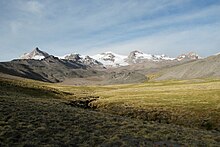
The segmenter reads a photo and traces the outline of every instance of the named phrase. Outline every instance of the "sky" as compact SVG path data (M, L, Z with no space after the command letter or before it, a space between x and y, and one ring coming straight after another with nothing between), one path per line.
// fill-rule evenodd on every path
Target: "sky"
M54 55L61 56L70 53L79 53L85 55L92 55L108 51L111 51L120 54L127 55L134 50L139 50L145 53L154 54L165 54L171 57L175 57L180 54L193 51L204 57L215 54L220 52L220 0L61 0L0 0L0 61L5 61L17 58L25 52L30 52L33 48L38 47L42 50Z

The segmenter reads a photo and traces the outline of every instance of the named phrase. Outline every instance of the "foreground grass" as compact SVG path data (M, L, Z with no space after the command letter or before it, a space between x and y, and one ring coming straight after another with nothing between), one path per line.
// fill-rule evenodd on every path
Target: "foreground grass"
M153 122L145 121L141 114L150 114L149 108L151 104L155 107L155 113L162 109L162 104L167 109L177 105L176 103L169 104L165 98L160 98L166 100L154 102L148 97L153 90L159 96L166 92L167 88L172 92L178 90L190 83L192 87L202 85L210 89L215 89L215 84L219 85L218 81L212 81L200 83L174 82L173 84L167 83L150 83L135 85L127 85L96 87L71 87L25 80L0 79L0 146L73 146L154 146L156 145L161 146L165 145L170 146L179 146L183 145L198 146L220 146L220 132L213 129L210 131L203 129L197 129L190 127L179 126L174 123L166 124L163 122L158 123L156 118ZM71 101L88 97L91 96L99 96L98 100L94 101L89 104L92 108L97 107L95 111L91 109L84 109L69 105ZM194 105L188 106L183 103L181 108L186 107L194 107ZM212 107L206 107L208 112L203 112L209 114L208 109ZM143 113L138 113L133 110L138 110ZM197 107L198 111L204 107ZM189 108L188 112L194 110ZM212 119L211 115L209 118ZM214 88L209 88L213 86ZM181 104L179 100L179 105Z

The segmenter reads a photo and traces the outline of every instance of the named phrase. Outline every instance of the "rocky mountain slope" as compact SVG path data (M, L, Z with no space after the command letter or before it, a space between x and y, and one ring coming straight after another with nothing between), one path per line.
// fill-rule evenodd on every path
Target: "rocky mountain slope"
M79 54L73 53L66 55L62 57L58 57L61 59L63 59L72 61L81 63L87 66L99 68L104 68L104 65L100 62L94 59L89 56L83 56Z
M98 79L99 82L96 84L109 84L128 83L141 82L146 80L146 76L137 72L121 71L116 73L112 71L106 71L104 65L100 62L94 59L89 56L82 56L78 54L70 54L63 57L63 59L50 55L36 48L30 53L25 55L28 55L22 59L17 59L7 62L0 62L0 72L12 75L33 79L42 81L51 82L55 82L72 81L71 84L76 84L77 80L81 86L83 79L91 78L90 77ZM74 78L74 81L70 80ZM92 80L92 85L94 82ZM41 56L41 58L37 57Z
M196 60L182 64L180 65L165 69L159 73L162 75L156 80L178 79L186 79L201 78L216 77L220 77L220 55L215 55L204 59Z
M25 60L21 59L13 60L9 62L1 62L0 65L0 72L23 77L24 77L32 79L50 82L58 82L63 81L66 77L72 78L77 77L81 78L89 76L98 74L98 72L94 70L90 67L83 64L82 63L69 60L62 60L56 57L50 55L50 56L40 60L26 59Z

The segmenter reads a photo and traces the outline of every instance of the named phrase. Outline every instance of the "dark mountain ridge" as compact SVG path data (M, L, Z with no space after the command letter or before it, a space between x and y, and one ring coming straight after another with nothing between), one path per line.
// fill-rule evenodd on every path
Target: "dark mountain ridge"
M66 77L84 77L92 75L97 74L97 71L93 70L90 66L86 66L86 65L79 62L71 61L73 60L68 60L60 59L51 55L41 60L27 59L19 59L13 60L9 62L1 62L0 65L0 71L3 73L11 74L12 75L24 77L32 79L44 81L49 82L59 82L63 81Z

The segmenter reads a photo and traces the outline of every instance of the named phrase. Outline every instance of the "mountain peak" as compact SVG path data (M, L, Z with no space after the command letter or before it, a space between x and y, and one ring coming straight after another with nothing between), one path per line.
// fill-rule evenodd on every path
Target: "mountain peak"
M92 56L92 58L93 58L100 62L107 67L114 67L125 66L129 64L124 60L128 57L127 56L119 55L112 52L108 52L110 51L106 52Z
M76 61L82 60L82 57L81 59L80 54L71 53L71 54L66 55L64 58L64 59Z
M43 51L42 51L37 47L34 49L29 53L26 53L24 54L19 58L24 59L32 59L39 60L44 59L44 58L49 56L49 54Z
M84 64L90 67L103 68L104 68L103 64L94 59L87 55L86 56L75 53L70 53L72 54L65 55L63 58L63 59L72 61Z
M141 62L142 59L146 59L151 60L153 59L153 56L150 54L146 54L138 50L135 50L131 52L130 53L127 59L127 61L130 63L137 63Z
M202 58L196 53L194 52L190 52L188 53L179 55L176 59L179 61L184 60L194 60Z
M143 52L136 50L135 50L131 52L130 53L128 57L130 59L134 59L138 58L144 54Z
M34 50L34 51L41 52L39 48L37 46Z
M130 53L135 53L138 54L136 53L142 54L144 53L138 50L135 50Z

